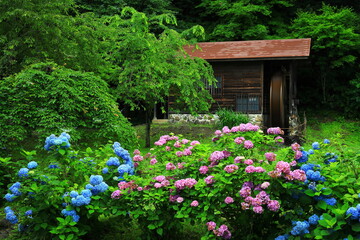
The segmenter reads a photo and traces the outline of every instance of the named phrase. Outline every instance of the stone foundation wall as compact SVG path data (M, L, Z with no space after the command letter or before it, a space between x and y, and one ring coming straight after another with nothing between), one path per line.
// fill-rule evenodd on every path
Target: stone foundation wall
M169 122L172 123L178 123L176 122L184 123L205 124L215 124L219 121L219 117L215 114L199 114L198 116L194 116L190 114L169 114ZM262 126L263 120L262 114L248 114L251 123L260 126ZM228 126L231 127L233 126Z

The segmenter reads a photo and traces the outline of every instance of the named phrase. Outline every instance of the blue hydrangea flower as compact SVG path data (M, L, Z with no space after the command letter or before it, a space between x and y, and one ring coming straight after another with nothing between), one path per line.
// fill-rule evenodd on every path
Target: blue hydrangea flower
M286 235L281 235L275 238L274 240L286 240L290 237L289 236L288 234L284 234Z
M308 184L308 188L314 191L318 191L316 189L316 183L315 182L311 182Z
M114 150L115 154L125 160L126 163L133 161L132 160L130 156L129 152L121 147L115 147Z
M109 169L106 167L102 169L102 174L108 174L109 173Z
M313 144L312 142L312 148L315 150L319 150L320 148L320 144L318 142L314 142Z
M78 206L88 205L90 203L91 199L88 197L84 197L83 195L79 195L75 198L73 198L71 199L71 203L73 206L80 207Z
M70 135L64 132L58 137L57 137L53 134L46 138L44 148L48 151L52 150L52 147L55 146L61 146L61 148L69 148L70 146L69 139L70 141Z
M21 177L27 177L28 175L29 169L27 168L21 168L18 173L18 176Z
M307 164L305 164L300 167L300 169L304 171L305 172L307 172L309 170L313 170L317 167L320 167L320 165L317 165L309 163Z
M110 157L108 161L106 163L107 166L119 166L120 164L120 162L118 158L116 157Z
M92 195L91 191L89 189L85 189L81 191L81 195L82 195L87 198L90 198Z
M302 156L296 161L299 163L307 162L308 160L308 153L305 151L300 151L302 152Z
M121 178L124 174L125 173L130 173L131 169L131 168L132 167L127 164L123 164L119 166L118 169L117 169L120 175Z
M307 152L309 155L314 154L314 150L313 149L309 149Z
M308 229L310 225L307 221L302 221L304 222L299 221L295 221L294 223L293 221L293 227L290 233L295 236L300 236L309 233L309 231Z
M75 198L79 195L77 191L71 191L69 195L70 195L71 198Z
M86 189L91 190L95 187L94 186L90 184L87 184L85 187Z
M326 139L324 139L323 142L325 144L330 144L330 140Z
M334 198L327 198L323 200L325 201L327 205L334 206L337 202L338 201Z
M20 196L22 194L19 189L20 189L21 185L21 183L19 182L17 182L13 184L9 189L13 195L14 194L16 196Z
M350 219L355 220L359 218L360 216L360 214L357 208L353 207L351 207L346 211L346 215L350 215Z
M100 184L93 186L93 189L91 191L93 195L96 195L100 193L104 192L108 189L108 185L104 182L101 182Z
M15 200L16 196L13 194L8 193L3 197L9 202L11 202Z
M72 217L74 222L78 222L80 218L79 214L78 216L75 210L68 210L64 209L60 212L66 217L66 216L70 216Z
M94 186L100 184L102 181L103 183L103 177L100 175L91 175L90 178L90 184Z
M307 179L310 181L315 181L315 182L319 181L323 181L325 180L323 176L322 177L319 171L308 170L306 173Z
M29 210L25 212L24 215L27 216L31 216L33 213L33 211L31 210Z
M27 167L30 169L34 169L38 166L37 162L33 161L32 161L28 163Z
M6 220L8 220L11 224L15 224L19 222L18 221L17 216L13 213L15 212L9 212L7 213L6 214Z
M315 215L310 216L308 220L309 224L313 225L317 225L318 224L318 220L320 219L318 215L314 214Z
M51 169L60 168L57 164L50 164L48 167Z

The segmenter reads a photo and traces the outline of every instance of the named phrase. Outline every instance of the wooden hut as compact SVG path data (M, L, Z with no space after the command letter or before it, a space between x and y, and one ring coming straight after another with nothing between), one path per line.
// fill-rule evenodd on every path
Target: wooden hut
M297 115L296 80L296 70L298 62L308 58L310 53L310 47L311 39L284 39L280 40L265 40L243 41L219 42L206 42L198 43L199 50L192 46L188 46L184 47L185 51L191 56L205 59L212 65L217 82L216 86L207 86L215 101L210 111L215 112L219 107L223 108L227 108L254 116L261 120L262 125L267 127L278 126L285 128L289 128L289 119Z

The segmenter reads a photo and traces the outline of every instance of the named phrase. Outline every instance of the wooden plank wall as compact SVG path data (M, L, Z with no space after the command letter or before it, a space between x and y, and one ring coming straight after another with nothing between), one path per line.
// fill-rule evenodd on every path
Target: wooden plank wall
M222 62L210 62L213 68L215 76L221 76L223 82L221 91L216 90L211 92L217 93L212 96L216 102L212 104L210 111L214 113L217 109L222 108L228 108L236 111L236 97L241 94L250 94L259 96L260 103L262 103L263 85L263 62L259 61L224 61ZM169 96L169 109L171 114L172 105L176 108L180 106L175 107L175 101L176 95L175 93ZM261 105L259 113L261 113L263 108ZM183 113L187 113L185 110Z
M263 67L262 62L256 61L239 61L235 62L211 62L214 72L216 76L222 76L223 81L222 88L222 94L213 96L216 102L216 103L212 105L211 111L214 112L220 107L233 109L235 112L236 108L236 96L240 94L252 94L260 96L260 102L262 102L262 91Z

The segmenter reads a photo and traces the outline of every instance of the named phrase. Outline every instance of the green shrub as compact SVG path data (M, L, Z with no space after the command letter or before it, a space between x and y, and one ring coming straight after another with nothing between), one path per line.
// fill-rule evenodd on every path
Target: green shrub
M33 64L16 75L11 76L0 81L0 125L2 129L0 132L0 149L9 148L18 145L22 140L36 138L31 140L39 145L38 139L43 139L51 132L57 134L64 132L70 133L74 143L81 138L86 137L90 139L115 139L121 141L124 147L128 147L132 146L135 140L135 133L129 122L121 113L114 98L109 93L109 89L105 81L97 77L92 73L87 73L68 69L51 62ZM91 135L89 133L91 129Z
M219 122L219 127L229 126L236 126L242 123L248 123L250 119L249 118L248 116L239 112L234 112L233 110L227 109L221 109L216 112L216 113L219 117L220 123Z

